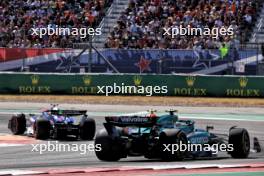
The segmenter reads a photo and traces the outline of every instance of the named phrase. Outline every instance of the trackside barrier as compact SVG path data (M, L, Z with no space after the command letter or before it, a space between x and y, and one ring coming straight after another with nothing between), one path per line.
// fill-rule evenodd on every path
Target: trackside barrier
M160 89L154 87L157 86L162 87L167 89L161 93L153 93L152 96L198 96L205 97L203 96L214 97L264 97L264 77L248 76L224 76L178 75L147 75L125 74L49 74L27 73L18 73L2 72L0 75L0 94L57 94L80 95L105 95L103 94L98 94L99 87L106 86L113 86L114 84L118 86L125 86L148 87L148 89ZM122 92L124 93L121 95L146 95L144 92L131 94Z

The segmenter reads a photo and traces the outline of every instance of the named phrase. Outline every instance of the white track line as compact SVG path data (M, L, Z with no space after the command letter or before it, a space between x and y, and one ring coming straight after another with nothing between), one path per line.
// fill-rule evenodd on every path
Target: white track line
M235 164L231 165L227 164L226 165L222 164L176 164L178 165L173 164L169 165L169 164L167 165L154 165L137 166L139 168L143 168L148 169L150 168L155 170L172 169L192 169L209 168L232 168L243 167L247 167L251 165L249 164Z
M22 175L37 174L44 174L48 172L37 171L27 170L11 169L13 170L0 170L0 176L3 175Z
M9 147L23 146L27 145L25 144L19 144L5 143L0 143L0 148Z

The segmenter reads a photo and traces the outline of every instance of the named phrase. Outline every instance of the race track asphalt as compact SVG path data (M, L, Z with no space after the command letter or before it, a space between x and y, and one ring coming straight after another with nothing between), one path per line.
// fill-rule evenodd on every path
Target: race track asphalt
M43 154L39 154L39 152L32 152L33 148L31 144L27 144L19 146L1 146L1 137L0 139L0 169L41 168L64 167L77 167L81 166L100 167L105 166L109 167L128 166L157 165L163 165L167 163L156 160L148 160L142 157L133 157L122 159L118 162L102 162L97 159L94 152L88 152L85 154L80 154L80 151L62 152L44 152ZM197 128L204 128L208 125L214 125L214 132L228 134L229 127L233 126L237 126L245 128L249 131L251 137L257 137L260 141L261 145L264 146L264 113L263 109L248 108L248 110L236 108L235 109L229 108L212 108L202 107L205 109L201 111L201 107L179 107L183 112L192 111L191 113L199 112L200 114L217 113L221 112L227 116L236 114L239 118L239 114L260 115L263 113L263 120L255 121L254 119L242 120L199 119L195 119ZM186 165L187 164L225 164L260 163L264 163L264 152L259 153L252 153L248 159L231 159L228 155L220 153L218 158L214 159L193 160L189 160L178 162L171 162L170 164ZM0 136L11 134L7 128L8 120L13 112L18 111L28 111L30 106L32 111L36 111L43 106L47 106L47 104L13 104L0 104L1 111L0 114ZM107 111L116 112L132 112L137 110L139 111L149 109L149 106L132 107L132 106L107 105ZM97 130L103 128L102 124L104 121L103 115L97 115L92 117L96 120ZM69 144L84 144L93 143L93 141L60 141L60 143ZM91 107L86 109L101 112L103 105L94 105ZM162 110L169 108L170 107L155 107L155 109ZM38 144L46 143L49 141L37 141ZM79 107L84 109L85 105L79 105ZM72 105L65 105L66 108ZM75 105L75 109L78 105ZM52 139L51 142L55 142Z

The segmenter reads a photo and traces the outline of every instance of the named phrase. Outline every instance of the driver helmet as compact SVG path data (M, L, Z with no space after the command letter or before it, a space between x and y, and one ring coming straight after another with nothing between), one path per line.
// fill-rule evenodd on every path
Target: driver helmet
M150 110L150 112L149 117L152 118L156 118L158 116L154 113L157 111L153 110Z
M55 111L59 110L58 105L52 105L51 110L55 110Z

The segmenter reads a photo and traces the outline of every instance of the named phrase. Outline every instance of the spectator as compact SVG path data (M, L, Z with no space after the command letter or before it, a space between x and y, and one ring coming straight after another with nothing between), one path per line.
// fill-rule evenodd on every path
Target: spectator
M96 27L104 16L105 11L111 4L112 0L81 0L83 1L75 0L0 0L0 47L35 47L39 48L50 47L68 47L75 42L81 42L85 40L77 36L45 36L43 39L36 36L32 36L30 30L32 28L47 27L48 25L53 26L66 27L70 28L75 27L77 28L82 27Z
M185 27L189 26L197 28L203 28L207 27L211 29L223 27L228 28L233 28L236 36L242 36L243 40L248 33L256 16L258 4L263 2L259 0L198 0L131 0L127 9L122 13L117 26L114 30L116 32L111 32L105 46L108 48L122 47L123 48L155 48L186 49L190 49L194 47L194 44L198 37L202 47L209 49L217 49L220 42L227 42L225 36L221 36L218 38L214 38L211 36L177 36L177 38L173 38L163 35L164 31L163 28L178 27L181 25ZM113 45L113 40L119 40L123 45Z
M219 47L221 59L223 59L227 56L229 51L229 48L224 42L220 48Z

